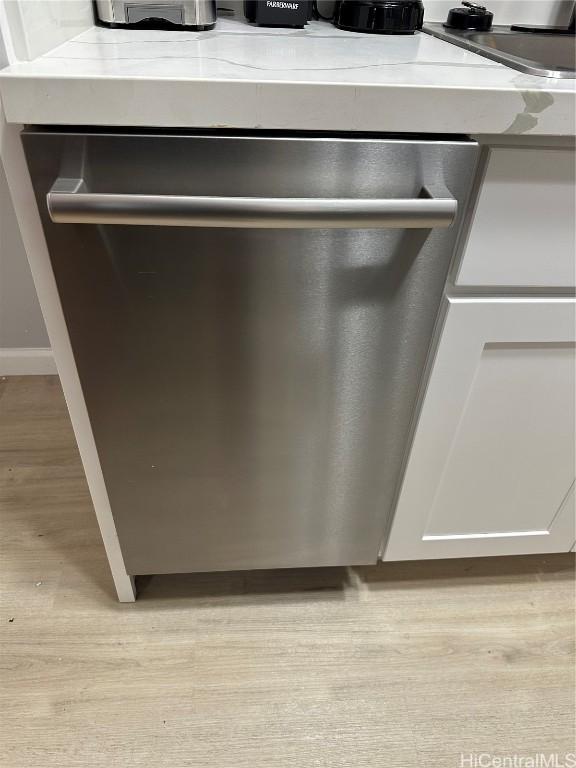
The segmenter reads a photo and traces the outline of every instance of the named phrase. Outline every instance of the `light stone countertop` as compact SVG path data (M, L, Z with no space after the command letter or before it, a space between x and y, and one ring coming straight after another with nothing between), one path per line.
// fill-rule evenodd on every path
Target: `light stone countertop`
M256 28L237 18L219 18L216 30L205 32L107 29L94 27L35 60L12 65L0 72L0 93L9 123L170 127L232 127L294 130L514 134L567 136L576 134L576 81L552 79L526 75L423 33L412 36L377 36L344 32L323 21L310 22L303 30Z

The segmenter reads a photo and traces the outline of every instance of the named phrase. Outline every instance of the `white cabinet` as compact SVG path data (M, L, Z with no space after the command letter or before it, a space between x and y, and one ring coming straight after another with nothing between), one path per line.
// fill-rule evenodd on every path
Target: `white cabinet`
M573 287L576 281L575 230L576 180L576 154L571 148L508 148L491 148L466 247L465 257L455 281L457 286L530 287Z
M391 531L382 557L392 560L569 551L574 544L575 406L575 364L576 300L569 298L451 298L415 434Z

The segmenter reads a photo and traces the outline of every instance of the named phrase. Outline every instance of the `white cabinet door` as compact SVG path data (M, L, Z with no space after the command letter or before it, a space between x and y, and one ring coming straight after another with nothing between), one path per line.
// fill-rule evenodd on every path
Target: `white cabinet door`
M569 551L574 542L575 411L575 362L576 300L570 298L540 299L450 298L445 324L417 426L392 527L383 555L385 560L393 560Z
M491 150L472 224L456 281L458 286L500 286L573 287L576 281L576 260L574 256L576 188L576 155L573 149L509 148L496 148Z

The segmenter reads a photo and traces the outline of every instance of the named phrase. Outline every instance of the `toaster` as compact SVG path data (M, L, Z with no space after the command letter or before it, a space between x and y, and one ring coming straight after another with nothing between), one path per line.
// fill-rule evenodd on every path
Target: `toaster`
M99 23L112 27L134 26L151 28L158 27L183 27L204 30L212 29L216 22L217 13L216 6L216 0L96 0L96 12Z

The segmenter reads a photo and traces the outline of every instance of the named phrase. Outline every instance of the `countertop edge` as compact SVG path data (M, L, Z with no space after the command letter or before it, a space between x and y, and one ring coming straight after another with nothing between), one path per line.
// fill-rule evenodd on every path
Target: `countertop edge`
M516 90L508 88L462 87L435 85L286 83L238 80L159 78L26 76L0 72L0 93L8 123L192 128L213 127L299 130L452 133L480 133L526 135L572 136L576 134L576 93L570 91Z

